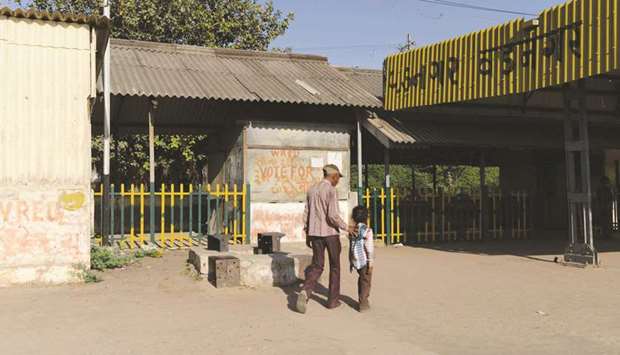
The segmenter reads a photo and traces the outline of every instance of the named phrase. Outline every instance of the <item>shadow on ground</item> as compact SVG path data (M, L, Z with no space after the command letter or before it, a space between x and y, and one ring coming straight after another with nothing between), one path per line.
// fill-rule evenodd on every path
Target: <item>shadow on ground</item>
M294 312L297 312L296 306L297 296L301 289L301 281L294 286L278 287L283 291L287 297L287 303L288 309ZM310 298L310 302L315 302L323 306L323 307L327 307L328 299L328 290L326 287L319 283L315 291ZM340 295L340 301L354 310L358 310L358 302L352 298L345 295Z
M422 244L412 245L411 247L421 248L454 253L463 253L479 255L510 255L543 262L554 262L554 257L563 255L565 249L568 243L568 237L562 239L562 235L556 232L537 236L532 239L524 240L501 240L479 241L456 242L429 244ZM602 253L609 252L616 252L620 251L620 240L616 239L600 239L595 241L595 245L598 251Z

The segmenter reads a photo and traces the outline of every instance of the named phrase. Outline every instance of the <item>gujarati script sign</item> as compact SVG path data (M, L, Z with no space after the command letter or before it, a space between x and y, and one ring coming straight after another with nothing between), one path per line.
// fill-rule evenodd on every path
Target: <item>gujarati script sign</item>
M546 10L536 19L529 21L517 19L508 23L428 46L392 55L386 58L384 65L384 104L387 110L399 110L439 104L460 102L528 92L610 72L620 68L619 41L618 0L573 0Z

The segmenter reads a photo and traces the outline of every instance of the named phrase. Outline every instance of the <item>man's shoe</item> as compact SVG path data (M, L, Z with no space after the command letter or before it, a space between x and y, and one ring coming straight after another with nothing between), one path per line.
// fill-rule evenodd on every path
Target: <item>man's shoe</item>
M340 307L342 303L338 300L334 302L329 302L327 306L328 309L334 309Z
M301 291L298 295L297 297L296 308L299 313L305 314L306 312L307 305L308 301L308 297L306 291Z
M359 302L359 312L361 313L366 312L370 310L370 305L368 301L363 301Z

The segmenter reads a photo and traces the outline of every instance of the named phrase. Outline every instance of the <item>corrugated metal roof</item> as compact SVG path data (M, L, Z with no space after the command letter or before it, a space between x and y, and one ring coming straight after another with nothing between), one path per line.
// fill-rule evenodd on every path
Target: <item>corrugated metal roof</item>
M366 107L381 107L381 102L354 81L329 65L326 58L311 55L284 54L267 52L200 47L193 46L113 39L111 43L111 94L117 95L212 99L240 101L287 103Z
M540 125L534 126L530 124L512 123L494 123L476 124L468 122L426 121L413 120L404 122L393 119L380 118L375 116L368 119L364 124L368 131L384 145L393 148L419 145L424 146L453 146L486 147L523 149L563 149L563 133L561 125Z
M109 28L109 19L105 17L96 15L73 14L69 13L52 12L42 11L31 9L16 9L14 10L7 7L2 7L0 10L0 16L22 18L34 20L40 20L60 22L68 23L87 24L95 27L104 28Z
M379 98L383 97L383 70L366 69L343 67L337 68L348 77L359 85L367 91L374 95L375 97Z

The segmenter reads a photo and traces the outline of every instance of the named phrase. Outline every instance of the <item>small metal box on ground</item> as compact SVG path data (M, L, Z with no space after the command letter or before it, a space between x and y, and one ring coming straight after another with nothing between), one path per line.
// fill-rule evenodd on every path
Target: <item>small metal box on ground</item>
M215 235L207 235L207 250L212 250L222 252L229 252L229 244L230 236L223 234L217 234Z
M228 287L233 287L240 286L240 261L237 257L231 256L209 256L208 260L209 262L209 278L217 288Z
M281 250L280 243L280 239L286 235L278 232L268 232L266 233L258 233L258 246L257 250L259 254L271 254L275 252L280 252Z

